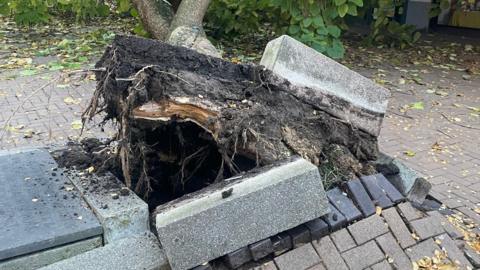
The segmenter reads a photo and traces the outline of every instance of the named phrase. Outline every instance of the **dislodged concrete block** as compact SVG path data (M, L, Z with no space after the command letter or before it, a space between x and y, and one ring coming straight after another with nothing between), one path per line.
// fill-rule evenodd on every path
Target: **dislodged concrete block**
M156 216L156 227L160 241L173 270L188 269L236 250L240 248L294 227L328 213L328 203L317 167L301 158L295 158L241 177L232 178L158 207L155 212ZM231 190L231 194L227 198L221 194L227 190Z
M398 174L388 175L386 177L402 194L406 196L409 201L417 203L422 204L429 192L432 186L427 180L421 177L417 172L412 169L408 167L403 163L397 159L392 158L391 163L400 170ZM382 153L381 156L387 156L382 158L387 160L389 156Z
M64 245L57 247L18 257L8 260L0 262L0 270L31 270L46 266L62 260L66 259L102 246L102 237L100 236L80 241L70 244Z
M266 47L260 64L296 85L312 88L315 92L314 103L334 115L351 123L355 126L373 135L378 136L383 118L386 111L390 94L388 90L376 84L371 80L353 71L296 40L288 36L284 35L269 42ZM300 91L295 95L306 95Z
M39 269L46 270L96 270L100 269L105 270L169 270L170 268L163 252L159 245L158 239L151 232L146 232L142 234L121 239L105 246L50 265Z
M127 237L149 231L149 214L148 205L134 193L130 191L113 175L109 173L102 176L94 175L87 175L77 172L71 172L67 175L81 193L85 200L93 210L103 227L105 243L109 243L125 237Z

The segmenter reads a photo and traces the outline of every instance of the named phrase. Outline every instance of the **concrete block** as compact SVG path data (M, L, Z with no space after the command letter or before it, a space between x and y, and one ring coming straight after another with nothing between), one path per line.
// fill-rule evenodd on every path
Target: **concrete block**
M133 236L115 241L115 242L65 260L52 264L40 269L43 270L96 270L100 269L105 270L169 270L170 268L163 252L159 245L158 239L151 232L147 232L140 235Z
M407 221L411 221L422 218L424 215L420 211L416 209L408 202L403 202L405 203L398 204L397 207L399 211L399 212Z
M445 233L445 231L441 223L441 220L437 217L433 216L429 216L424 218L412 221L410 224L412 229L420 239L421 240L422 240L435 236Z
M382 215L386 221L392 232L401 246L404 249L414 245L416 242L412 236L410 232L395 208L390 208L382 211Z
M310 88L314 91L307 96L303 87L293 94L299 97L306 97L318 106L342 119L350 122L355 126L373 135L378 136L383 118L386 111L390 92L386 89L376 84L371 80L353 71L296 40L288 36L284 35L269 42L266 47L260 64L295 85Z
M81 198L79 191L72 186L57 166L57 164L45 149L23 149L22 150L0 151L0 260L5 260L11 258L44 250L102 235L102 227L93 213Z
M85 175L80 172L72 171L67 174L73 184L81 193L83 197L90 207L94 212L102 225L104 232L104 239L106 244L127 237L149 231L149 212L148 205L134 193L128 190L125 190L125 186L113 175L109 173L102 176L94 175Z
M294 227L328 213L328 203L317 167L301 158L294 158L256 171L244 176L232 178L158 207L155 211L158 236L173 270L187 269L231 252L249 244L253 243ZM221 198L224 190L233 190L228 198Z
M62 260L66 259L102 246L102 237L95 237L88 239L79 241L74 243L68 244L30 254L0 262L0 270L31 270L46 266Z
M270 238L269 238L262 240L248 246L252 255L254 261L258 261L263 258L273 253L273 246L271 241Z
M432 185L428 181L423 178L415 171L407 166L403 163L397 159L393 159L392 163L398 168L399 172L398 174L390 175L386 176L389 181L396 187L396 189L406 196L409 201L417 203L422 204L431 189Z
M328 224L326 222L319 218L315 219L304 224L309 229L312 240L317 240L324 236L328 234L329 230Z

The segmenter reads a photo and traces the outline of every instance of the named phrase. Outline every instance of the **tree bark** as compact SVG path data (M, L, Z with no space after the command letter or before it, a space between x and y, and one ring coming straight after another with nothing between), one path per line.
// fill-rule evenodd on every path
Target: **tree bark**
M173 11L172 6L162 0L158 1L154 0L131 0L138 11L142 22L146 30L156 39L164 41L168 39L170 30L170 25L173 18Z
M206 12L211 1L212 0L182 0L177 10L172 22L170 26L170 32L181 26L196 27L202 28L203 19Z

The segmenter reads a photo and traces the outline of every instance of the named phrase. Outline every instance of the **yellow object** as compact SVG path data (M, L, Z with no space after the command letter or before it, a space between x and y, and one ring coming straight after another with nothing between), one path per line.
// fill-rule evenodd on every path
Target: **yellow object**
M480 29L480 11L462 11L456 10L453 14L451 18L450 25L453 26L465 27L474 28Z

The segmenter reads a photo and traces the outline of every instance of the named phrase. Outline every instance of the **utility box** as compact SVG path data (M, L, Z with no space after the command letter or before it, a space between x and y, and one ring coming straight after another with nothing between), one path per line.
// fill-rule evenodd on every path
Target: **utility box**
M405 23L416 26L417 30L421 30L428 31L430 18L429 15L429 11L431 7L431 0L408 0L406 6Z

